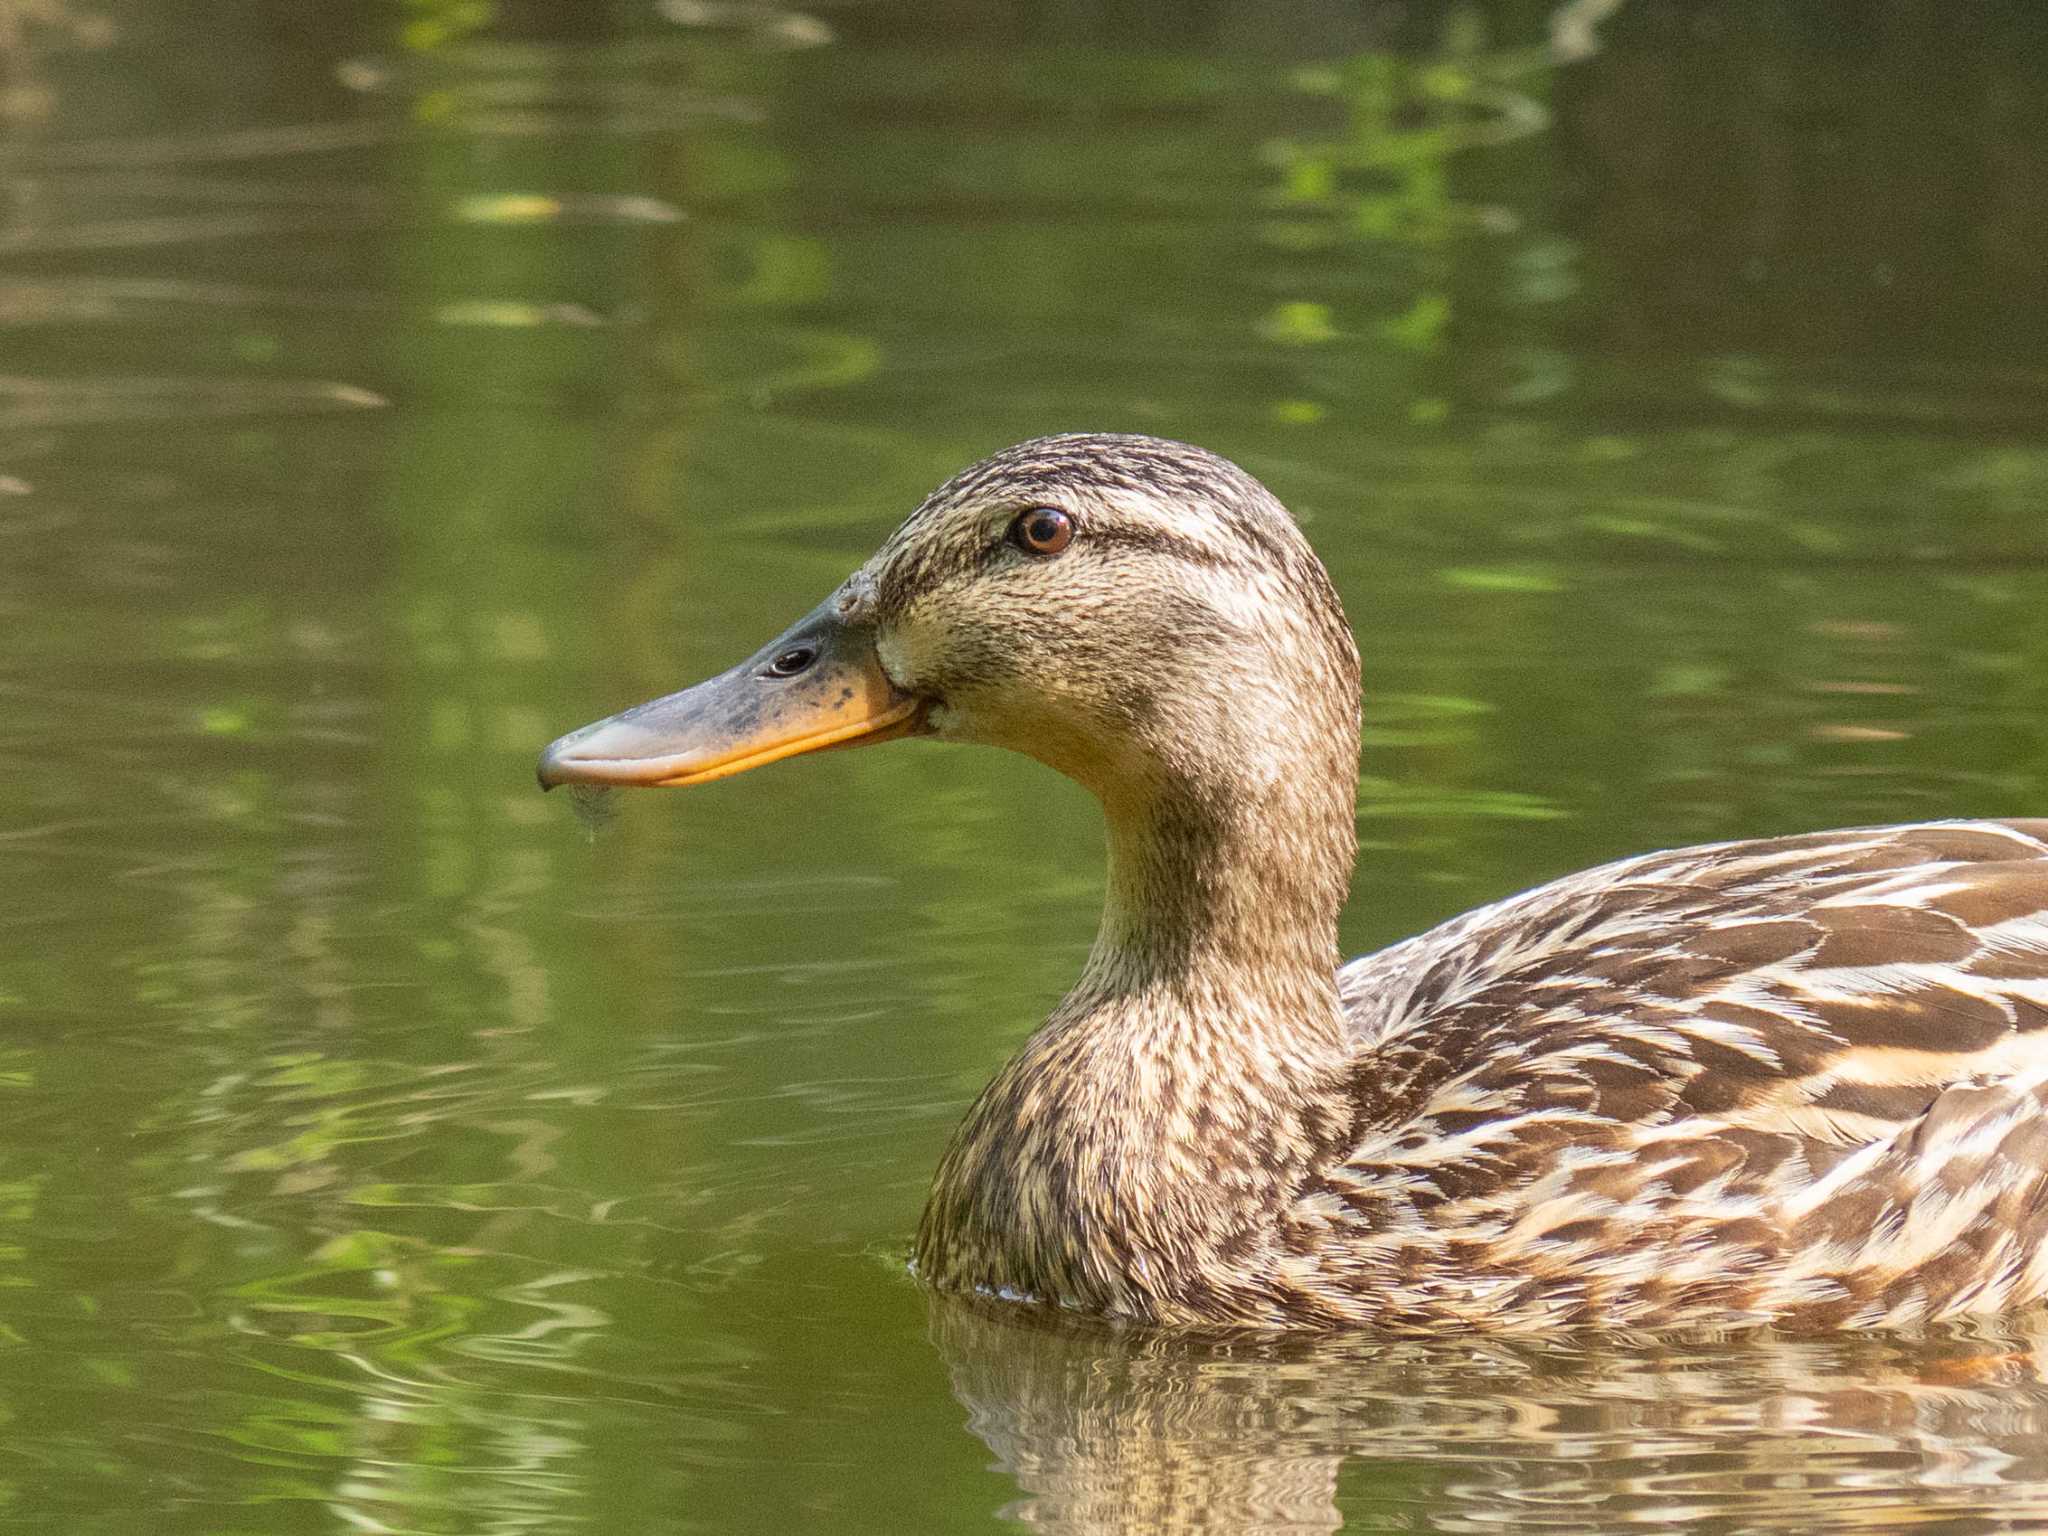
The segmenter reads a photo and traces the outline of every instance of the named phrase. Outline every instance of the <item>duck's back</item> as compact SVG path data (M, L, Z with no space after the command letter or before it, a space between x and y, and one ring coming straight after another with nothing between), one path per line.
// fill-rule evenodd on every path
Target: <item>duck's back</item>
M1303 1303L1383 1322L1546 1326L1564 1321L1651 1325L1774 1319L1805 1326L1858 1325L2002 1309L2048 1289L2048 822L1936 822L1692 848L1610 864L1493 905L1344 968L1339 983L1356 1032L1357 1146L1295 1209Z

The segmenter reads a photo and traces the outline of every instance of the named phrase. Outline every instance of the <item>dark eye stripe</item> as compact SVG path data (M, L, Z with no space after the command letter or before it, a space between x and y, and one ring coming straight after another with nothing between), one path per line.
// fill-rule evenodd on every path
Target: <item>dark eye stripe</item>
M1092 529L1089 538L1091 545L1127 548L1166 556L1209 569L1242 569L1246 563L1208 542L1185 537L1158 529L1121 527Z
M1205 569L1244 571L1257 565L1207 542L1151 528L1106 527L1092 522L1084 534L1076 534L1076 547L1084 539L1090 549L1126 549L1170 557ZM971 559L953 568L981 572L1016 554L1017 548L1006 525L1001 537L977 550ZM942 568L919 570L919 582L937 581L950 572Z

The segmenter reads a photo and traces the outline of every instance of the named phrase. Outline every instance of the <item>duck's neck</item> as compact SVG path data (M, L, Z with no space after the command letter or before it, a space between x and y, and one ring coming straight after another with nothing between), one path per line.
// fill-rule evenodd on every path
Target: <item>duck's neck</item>
M1263 784L1234 781L1210 789L1177 785L1174 792L1105 797L1110 859L1104 913L1094 948L1070 1004L1156 995L1180 999L1178 1026L1188 1034L1214 1033L1245 1048L1269 1028L1307 1054L1341 1043L1334 982L1338 924L1355 846L1349 778L1342 782L1343 793L1286 778ZM1216 1005L1233 1004L1235 1018Z
M1103 925L1079 984L969 1111L941 1167L917 1242L920 1270L939 1285L1019 1292L1086 1309L1157 1319L1214 1314L1213 1291L1243 1286L1272 1242L1279 1215L1348 1129L1345 1031L1335 983L1336 927L1353 851L1350 764L1343 775L1283 775L1173 793L1106 797L1111 869Z

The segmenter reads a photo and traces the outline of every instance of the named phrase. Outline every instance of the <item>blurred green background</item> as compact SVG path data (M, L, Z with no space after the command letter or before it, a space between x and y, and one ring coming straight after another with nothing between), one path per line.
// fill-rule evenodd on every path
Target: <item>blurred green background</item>
M1026 762L925 744L817 759L683 795L634 797L594 840L531 782L537 748L570 727L724 667L814 604L946 473L1016 438L1068 428L1159 431L1235 456L1290 502L1331 567L1361 640L1368 693L1354 951L1570 869L1653 846L1864 821L2048 811L2048 9L2026 3L852 0L801 13L747 0L0 1L0 1528L72 1533L1129 1530L1868 1529L1919 1518L2022 1530L2048 1510L2048 1400L2029 1322L1906 1339L1215 1345L1050 1328L926 1301L901 1266L929 1171L965 1102L1079 968L1100 900L1099 821L1084 795Z

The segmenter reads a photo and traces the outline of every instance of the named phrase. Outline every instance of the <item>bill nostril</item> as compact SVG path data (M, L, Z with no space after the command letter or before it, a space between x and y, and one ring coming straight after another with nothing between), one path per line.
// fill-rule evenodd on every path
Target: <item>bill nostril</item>
M771 661L767 670L769 675L783 678L796 676L809 667L816 658L817 652L813 646L793 646L780 651Z

